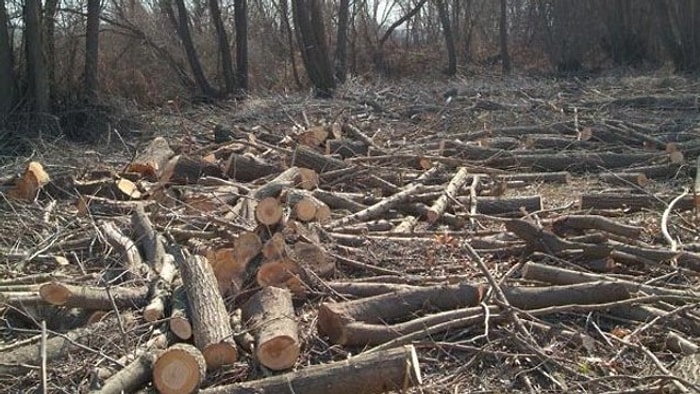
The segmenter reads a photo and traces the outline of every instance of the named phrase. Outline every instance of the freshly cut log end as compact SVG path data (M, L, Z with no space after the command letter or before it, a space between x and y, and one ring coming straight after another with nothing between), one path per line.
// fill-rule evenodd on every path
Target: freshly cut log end
M40 163L36 162L30 162L21 178L16 181L14 188L7 194L10 198L22 200L31 200L35 198L38 192L42 187L50 182L50 177L45 171Z
M174 393L172 394L192 393L196 391L205 377L206 371L206 363L204 357L200 351L192 345L186 344L176 344L163 352L157 359L153 368L153 382L159 392L165 394Z
M214 369L226 365L230 365L237 361L238 357L238 353L234 342L231 340L209 345L204 349L203 353L208 369Z
M268 368L276 371L285 370L293 367L297 360L300 352L300 347L298 339L288 336L280 336L258 345L256 353L257 359Z
M41 286L39 290L39 294L42 299L47 302L53 305L61 305L65 304L72 295L72 292L67 287L60 283L53 282Z
M177 337L182 340L187 340L192 337L192 327L190 321L186 317L179 316L175 317L171 317L169 321L169 327L171 332Z
M255 216L257 220L260 224L267 225L273 225L279 222L282 218L283 214L283 210L282 206L276 198L272 197L267 197L258 202L255 211Z

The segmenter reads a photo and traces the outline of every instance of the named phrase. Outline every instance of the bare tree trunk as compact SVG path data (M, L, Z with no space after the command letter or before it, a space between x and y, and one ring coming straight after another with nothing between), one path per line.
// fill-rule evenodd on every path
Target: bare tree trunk
M26 0L24 12L27 65L27 70L29 85L29 90L33 103L32 107L35 112L49 112L50 101L49 96L49 86L48 75L42 51L43 47L42 40L41 13L41 0Z
M237 88L240 94L249 91L249 78L248 65L249 61L248 56L248 23L247 0L234 0L234 13L236 32L236 64Z
M437 0L436 3L446 45L448 56L448 63L447 74L450 76L454 76L457 72L457 63L454 36L452 30L447 6L444 0Z
M46 61L50 91L51 94L55 94L56 85L55 68L55 40L54 36L55 28L55 19L58 7L59 0L46 0L45 5L43 19L44 33L44 53Z
M229 41L223 21L221 17L221 11L219 5L218 0L209 0L209 7L213 24L214 24L217 36L217 43L220 53L222 61L222 72L224 77L225 91L227 93L231 93L235 88L235 79L231 54Z
M335 84L331 63L326 45L325 30L323 23L322 5L320 0L299 0L292 2L294 18L302 55L309 78L315 86L317 96L327 98L331 97Z
M349 19L349 12L350 0L340 0L339 6L338 19L337 44L336 51L336 57L335 61L336 67L335 75L339 82L342 83L346 81L347 63L347 35Z
M93 101L97 99L99 86L98 77L99 36L99 23L101 0L87 0L87 7L86 37L85 48L85 76L84 85L85 91L89 100Z
M503 74L509 74L511 70L511 65L508 48L508 37L507 14L507 0L500 0L500 19L499 23L500 41L500 48L502 64L502 68Z
M217 97L218 93L209 83L205 75L198 55L193 42L189 26L189 21L187 9L183 0L174 0L177 8L177 19L171 18L175 23L175 27L181 40L196 83L202 94L207 97L212 98ZM172 13L172 7L168 6L168 12Z
M287 36L293 75L296 85L300 90L303 86L301 82L297 68L295 55L294 44L293 36L291 26L289 22L289 13L287 0L282 0L279 2L280 6L282 22L286 31Z
M13 68L13 59L8 28L8 19L4 0L0 0L0 125L4 119L10 112L14 104L14 92L15 82Z

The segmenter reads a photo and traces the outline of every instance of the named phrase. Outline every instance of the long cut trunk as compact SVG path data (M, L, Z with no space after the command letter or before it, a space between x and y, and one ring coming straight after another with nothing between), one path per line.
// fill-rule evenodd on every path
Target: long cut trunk
M87 7L86 39L85 46L85 78L84 85L85 91L89 100L93 100L97 99L99 86L98 77L99 36L99 21L101 0L87 0Z
M43 54L41 19L41 0L26 0L24 20L25 24L25 31L28 81L30 96L33 104L32 109L37 112L49 112L50 98L48 75Z
M237 89L242 93L249 91L248 54L248 23L247 0L234 0L234 14L236 30L236 63Z
M220 53L222 61L222 70L224 78L225 89L226 93L232 93L235 87L235 79L229 41L223 21L221 17L221 13L218 0L209 0L209 7L213 23L215 27L217 36L217 43Z

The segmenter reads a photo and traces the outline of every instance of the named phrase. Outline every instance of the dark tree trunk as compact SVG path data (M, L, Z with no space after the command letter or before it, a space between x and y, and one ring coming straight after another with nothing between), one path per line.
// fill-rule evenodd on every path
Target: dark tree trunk
M54 95L57 84L55 74L55 40L54 36L55 30L55 19L58 7L59 0L46 0L45 5L43 19L44 33L44 53L46 61L50 92Z
M32 103L32 109L37 112L49 112L50 102L49 98L50 96L48 75L42 50L43 46L41 20L41 0L26 0L24 13L27 66L27 73L28 77L29 93Z
M500 41L500 51L502 63L502 68L503 74L509 74L511 70L511 65L509 53L508 48L508 38L507 15L507 0L500 0L500 19L499 23Z
M85 91L89 100L96 100L98 96L99 85L98 78L99 35L99 24L101 0L87 0L87 7L86 39L85 46L85 76L84 85Z
M236 33L236 64L237 88L241 94L249 91L248 52L248 23L247 0L234 0L234 13Z
M452 31L448 9L444 0L437 0L438 13L440 18L444 37L448 56L448 63L447 74L450 76L454 76L457 72L457 62L455 44L454 36Z
M317 96L328 98L332 96L335 85L333 71L326 44L325 29L323 24L322 5L320 0L298 0L292 2L294 18L298 34L298 38L301 49L302 56L309 78L315 86Z
M193 42L189 26L189 21L187 9L183 0L174 0L177 8L177 19L171 18L176 23L175 26L179 37L185 50L185 53L196 83L199 89L203 95L209 98L214 98L219 95L209 83L206 77ZM172 8L168 6L168 12L172 13Z
M296 84L300 90L303 86L300 79L299 74L297 67L292 30L289 20L289 15L288 4L287 0L281 0L279 3L281 12L282 22L286 31L288 42L289 49L290 53L290 58L292 69L293 76Z
M4 0L0 0L0 126L4 119L11 111L14 105L14 92L15 82L13 68L13 59L8 28L8 19Z
M229 40L222 18L218 0L209 0L209 7L212 20L216 30L218 45L222 61L222 72L224 77L225 91L227 93L232 93L235 88L235 79L231 54Z
M339 6L338 19L337 44L335 57L336 69L336 78L341 83L345 82L347 70L347 36L349 17L350 0L340 0Z

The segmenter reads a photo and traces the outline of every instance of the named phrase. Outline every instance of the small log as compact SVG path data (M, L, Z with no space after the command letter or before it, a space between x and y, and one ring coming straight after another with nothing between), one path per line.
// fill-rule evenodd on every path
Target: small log
M628 168L637 165L642 165L651 163L652 161L664 158L667 154L651 153L628 153L628 154L605 152L600 153L578 152L569 152L565 154L539 154L535 155L529 154L515 154L507 156L495 157L486 161L486 165L495 168L530 168L542 171L598 171L601 167L607 169Z
M426 307L430 307L440 310L479 305L482 295L482 288L464 284L458 285L441 285L395 292L357 300L338 303L323 303L319 310L319 331L328 336L335 343L343 343L345 324L352 321L362 321L366 323L376 323L389 321L410 315Z
M644 187L648 185L650 181L648 177L642 172L631 172L627 173L621 172L616 173L603 173L599 174L599 179L604 182L614 185L629 186L630 184L642 187Z
M178 155L169 160L169 161L163 170L159 182L162 184L185 184L196 183L202 176L223 177L223 172L220 167L201 158L192 157L183 155Z
M138 249L131 239L125 235L118 229L114 223L110 222L103 222L98 226L108 244L122 255L122 259L125 265L125 269L127 273L127 279L134 278L144 278L148 276L150 269L143 261Z
M263 225L270 226L277 224L283 219L283 206L277 198L273 197L266 197L258 202L255 209L255 215L257 222Z
M364 142L344 139L331 139L326 141L325 151L327 155L336 154L344 159L359 156L364 156L368 154L369 147Z
M572 305L588 305L601 304L628 299L630 298L629 290L622 284L600 281L560 286L530 287L504 287L503 291L510 304L515 307L527 310L544 308L553 306Z
M567 136L547 134L531 134L533 135L528 135L523 138L523 142L526 147L533 150L536 149L554 149L558 150L569 149L589 149L595 146L592 142L578 140L573 136Z
M202 351L208 368L213 369L223 365L229 365L236 361L239 356L233 339L233 335L223 299L218 289L217 283L211 266L204 257L195 255L185 259L181 252L175 255L186 292L189 306L189 315L192 324L195 346Z
M151 352L145 352L138 357L107 380L99 390L92 392L95 394L117 394L135 392L147 383L152 378L153 372L152 368L157 356Z
M370 394L376 394L391 391L402 391L414 386L421 386L422 380L418 359L415 348L411 345L391 349L361 354L343 361L307 367L296 372L275 376L260 380L223 386L202 390L200 394L248 394L252 392L277 393L291 392L309 394L353 394L357 393Z
M268 240L262 248L262 254L266 260L270 261L279 259L283 258L287 256L286 247L285 237L281 232L277 232Z
M576 250L581 251L582 255L590 259L595 259L608 257L613 248L607 245L589 244L574 242L562 239L553 233L540 228L534 224L524 220L516 219L508 221L505 225L507 230L512 232L525 241L529 247L536 251L555 254L570 250Z
M171 311L170 318L168 321L170 331L178 338L181 340L186 341L192 336L192 327L188 315L188 306L187 295L184 286L180 285L173 292L171 299Z
M459 190L463 187L467 180L468 172L466 168L462 167L457 172L445 188L444 192L433 204L426 213L427 221L432 224L436 222L445 211L449 202L454 200Z
M52 305L57 305L67 307L78 307L86 309L101 310L109 310L116 306L117 308L130 307L143 307L147 302L148 288L144 286L131 288L119 287L105 288L107 287L94 287L70 285L58 282L51 282L40 287L39 294L43 300Z
M144 150L137 154L133 161L127 166L127 171L138 173L149 181L154 182L161 178L162 172L166 167L168 162L175 154L164 137L159 136L153 139L150 143Z
M648 179L661 179L659 180L675 178L681 176L686 176L688 169L684 166L677 164L672 164L660 164L647 166L633 167L626 169L622 169L621 172L643 173Z
M517 215L522 216L524 212L537 212L542 210L542 200L540 196L519 196L517 197L477 197L475 203L475 209L476 213L487 215ZM465 198L460 198L459 201L469 206L469 197Z
M336 209L341 209L346 210L352 213L360 211L368 207L361 203L355 201L347 197L340 193L334 193L319 189L314 190L312 195L319 200L323 202L331 208Z
M520 181L531 183L543 182L547 183L568 184L571 179L570 173L565 171L558 172L550 172L528 173L510 174L497 176L497 179L502 179L507 182Z
M286 197L287 206L291 207L292 211L294 217L303 222L306 222L315 220L322 223L329 220L331 212L329 207L324 203L316 198L311 194L307 192L303 192L296 190L289 190Z
M569 233L569 230L577 230L594 229L625 237L632 239L637 239L640 235L642 231L641 227L627 225L616 222L606 217L597 215L567 215L557 218L552 224L552 229L555 234L563 236Z
M687 291L653 286L599 274L593 274L576 271L530 262L527 262L522 269L522 274L523 278L558 285L564 285L600 281L618 283L624 285L629 292L644 292L648 294L665 295L700 298L700 294L690 290Z
M324 126L316 126L308 129L297 136L299 144L314 148L319 146L324 143L329 136L329 130Z
M666 337L665 344L666 348L674 352L675 353L687 355L691 354L700 353L700 347L692 341L674 332L669 332Z
M327 225L332 228L339 227L359 221L368 221L386 212L390 209L403 202L411 196L421 191L424 186L420 184L415 184L405 188L401 191L365 209L335 220Z
M102 332L114 327L117 323L117 318L113 316L102 321L83 327L49 338L45 343L45 351L41 351L42 344L39 342L28 344L2 353L0 365L0 375L14 375L26 372L29 369L38 369L42 361L42 354L47 362L52 362L60 359L84 347L90 347L95 332ZM136 320L134 316L130 314L122 314L121 319L124 321Z
M250 298L242 308L242 317L248 327L252 332L255 339L255 356L260 363L271 370L279 371L291 368L295 364L300 352L300 346L298 334L298 327L292 302L292 296L289 290L275 287L265 287Z
M303 295L305 290L298 276L302 271L296 261L290 258L281 258L281 259L265 262L259 268L256 274L256 282L262 287L273 286L289 288L295 295Z
M262 159L252 155L243 155L235 153L232 153L229 157L224 167L223 173L229 178L244 182L250 182L280 171L279 167L268 163L263 160Z
M646 194L622 194L603 193L599 194L582 194L580 203L582 210L597 209L624 209L630 211L638 211L644 209L656 208L663 206L663 202L658 199L664 200L667 198ZM676 203L674 208L681 211L692 210L694 207L694 201L693 196L686 196Z
M414 290L420 287L418 286L404 284L386 283L367 283L351 281L352 282L328 282L325 284L335 292L345 296L350 296L354 298L365 298L397 291Z
M183 343L179 343L172 346L160 354L153 365L153 383L159 392L165 394L187 394L196 392L206 376L206 370L207 364L205 360L205 356L196 347Z
M308 147L300 145L294 151L290 161L293 165L312 169L320 174L328 171L332 171L346 168L350 166L342 161L329 156L325 156Z
M137 200L142 198L142 194L137 185L132 181L126 178L119 177L109 178L96 180L80 181L74 181L71 187L78 191L82 195L96 196L114 200Z
M331 276L335 270L335 261L329 257L328 252L319 244L300 241L294 244L293 255L299 266L309 269L319 277L323 278Z

